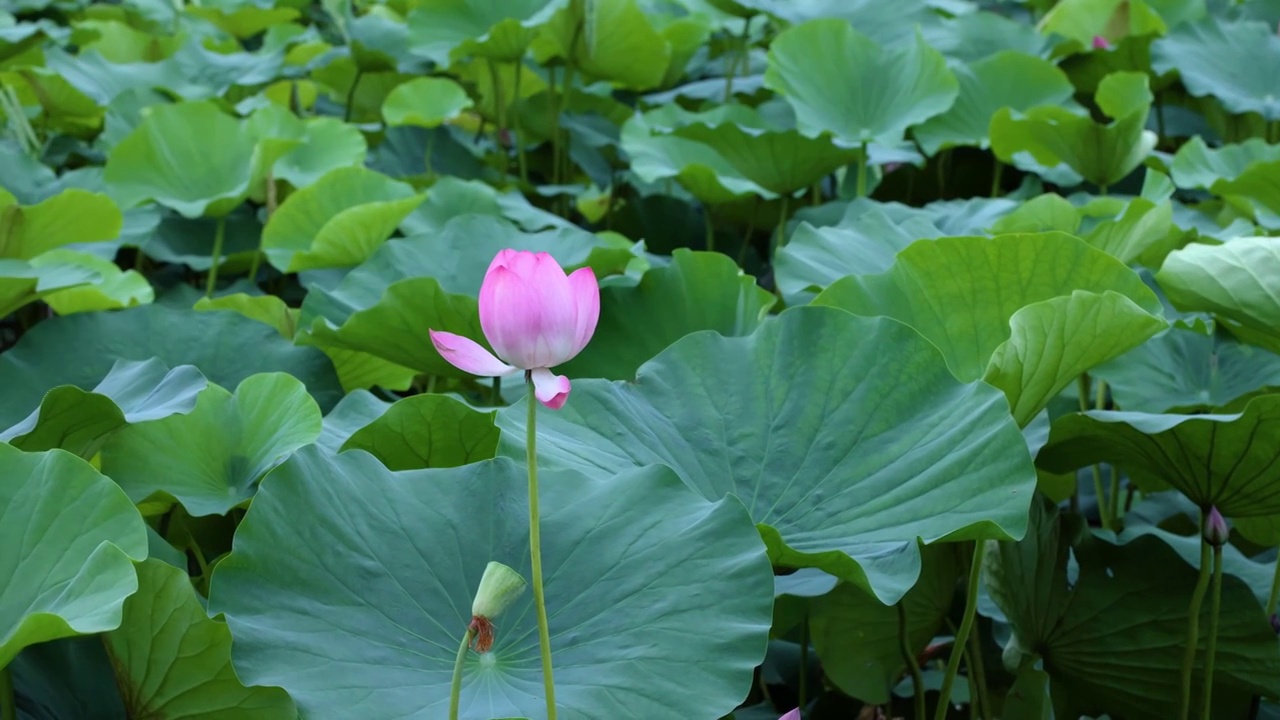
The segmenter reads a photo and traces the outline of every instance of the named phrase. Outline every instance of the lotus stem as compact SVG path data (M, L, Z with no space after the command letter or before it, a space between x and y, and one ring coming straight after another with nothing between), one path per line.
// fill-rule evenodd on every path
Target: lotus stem
M349 123L352 117L354 108L354 101L357 90L363 74L361 70L357 70L347 94L344 112L344 123Z
M528 184L528 176L527 161L524 143L524 139L519 112L513 112L512 117L513 141L516 149L519 176L523 186ZM521 82L524 69L523 57L515 63L516 72L513 84L513 103L519 102L521 98Z
M1212 560L1212 549L1202 531L1201 551L1198 581L1193 593L1189 609L1187 638L1181 672L1181 695L1180 720L1186 720L1190 717L1191 697L1191 682L1195 656L1199 639L1199 622L1201 606L1209 584ZM1202 512L1201 526L1203 531L1206 521L1206 515Z
M862 144L857 164L856 195L859 198L866 197L867 187L868 152L868 144L864 141Z
M217 282L219 266L223 250L225 235L225 226L226 222L225 216L217 218L212 258L212 262L207 277L205 297L212 297Z
M1097 463L1090 466L1093 479L1101 527L1105 529L1111 529L1111 520L1109 506L1106 494L1104 490L1100 467ZM1081 412L1089 411L1089 376L1085 373L1079 376L1078 381L1079 406ZM1105 397L1105 388L1099 386L1097 405L1101 405Z
M1208 634L1204 676L1202 716L1203 720L1212 720L1211 708L1217 638L1218 634L1223 577L1223 553L1221 545L1213 545L1213 573L1209 632Z
M528 413L527 418L527 452L531 565L532 569L532 588L536 607L544 685L548 720L557 720L549 627L544 594L542 565L541 561L536 448L536 413L537 403L531 371L526 371Z
M955 636L953 647L946 669L935 714L935 720L946 720L952 691L964 650L975 619L983 558L983 545L981 541L973 541L973 555L970 567L965 608L961 624Z
M926 717L925 686L922 672L910 645L908 620L904 602L902 598L895 605L898 618L898 635L900 652L912 679L913 691L914 717L922 720Z
M803 616L801 627L798 690L798 706L802 708L806 707L808 700L809 649L810 643L810 620L807 610Z
M450 705L449 716L450 720L457 720L459 711L461 688L467 651L473 635L473 631L469 628L464 634L456 656L451 685Z
M967 663L977 689L976 697L979 702L975 703L978 711L977 716L985 720L990 720L991 711L980 638L980 633L971 633L969 640L968 656Z
M503 144L503 137L507 132L505 99L503 95L501 78L497 63L491 60L487 60L494 101L495 121L497 129L496 138L496 145L502 158L503 181L506 181L509 175L510 156Z

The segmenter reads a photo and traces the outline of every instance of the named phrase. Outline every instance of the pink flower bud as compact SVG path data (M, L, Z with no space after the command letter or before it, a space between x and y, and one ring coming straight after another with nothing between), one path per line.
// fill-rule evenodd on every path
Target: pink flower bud
M1102 36L1098 35L1093 37L1092 44L1093 49L1098 50L1110 50L1112 47L1108 40Z
M779 717L779 720L801 720L801 717L799 708L796 708Z
M537 399L551 409L563 408L571 387L567 377L554 375L549 368L565 363L579 354L594 334L600 310L599 287L592 268L584 267L568 275L549 254L504 249L496 255L486 273L479 295L479 311L481 327L496 356L471 339L447 332L429 331L433 345L445 360L464 371L478 376L505 377L525 371L530 373Z
M1226 543L1229 536L1230 530L1226 520L1214 505L1210 509L1205 521L1204 532L1204 537L1208 543L1215 547L1220 547Z

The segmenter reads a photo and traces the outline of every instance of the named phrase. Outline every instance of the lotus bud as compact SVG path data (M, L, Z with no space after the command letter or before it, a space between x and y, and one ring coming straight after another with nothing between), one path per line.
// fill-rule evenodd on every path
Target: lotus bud
M1205 521L1204 530L1204 539L1211 545L1215 547L1220 547L1226 543L1229 536L1230 530L1226 520L1214 505L1210 509Z
M1093 37L1092 46L1094 50L1110 50L1112 47L1108 40L1102 36L1097 35Z
M801 715L798 707L788 712L782 716L780 716L779 720L801 720Z
M478 652L487 652L492 646L494 639L494 625L492 621L513 603L525 590L527 583L521 575L506 565L491 561L486 567L472 604L472 619L468 629L473 633L473 647Z

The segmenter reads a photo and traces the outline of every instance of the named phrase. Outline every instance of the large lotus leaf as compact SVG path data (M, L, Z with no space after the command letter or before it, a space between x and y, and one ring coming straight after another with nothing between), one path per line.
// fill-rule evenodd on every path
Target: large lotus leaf
M940 19L926 0L905 0L890 5L876 0L708 0L720 8L743 17L764 13L794 25L821 18L840 18L882 45L888 46L911 41L921 27L927 29L940 23Z
M1144 309L1127 296L1113 291L1099 293L1076 290L1070 294L1031 304L1017 311L1009 320L1011 335L992 355L984 380L1004 391L1009 399L1012 412L1019 425L1025 426L1075 379L1097 365L1126 353L1168 326L1163 318Z
M847 21L821 18L787 29L771 43L765 85L783 95L796 111L800 130L813 135L827 130L846 142L894 145L900 142L906 129L950 109L959 92L958 83L942 55L928 46L921 36L892 50L855 31Z
M249 195L256 168L269 164L246 124L226 114L210 101L198 101L148 107L141 123L110 151L105 168L104 178L112 195L127 209L151 199L191 219L205 215L224 216ZM292 145L272 145L271 160L291 149Z
M283 50L265 50L259 53L238 52L222 53L205 47L202 37L193 36L171 57L156 63L115 63L107 61L98 50L87 50L73 56L59 49L50 48L45 51L46 66L66 79L79 90L103 105L107 105L118 96L131 90L165 89L172 95L189 100L203 100L217 98L234 86L250 87L272 81L278 77L284 59Z
M1055 509L1039 509L1025 538L1017 543L988 543L984 572L991 595L1013 625L1014 645L1005 652L1025 667L1038 654L1050 679L1058 717L1096 717L1103 712L1141 720L1161 720L1175 715L1191 593L1198 574L1161 540L1149 535L1118 545L1100 537L1081 536L1066 517L1061 525ZM1213 717L1244 717L1252 695L1280 692L1280 659L1275 636L1247 585L1229 574L1224 578L1217 649ZM1193 688L1203 684L1203 659L1193 671ZM1201 608L1200 627L1207 627L1210 608L1207 602ZM1204 632L1198 657L1203 658Z
M494 256L503 248L550 252L562 266L571 269L585 265L602 246L598 237L577 228L523 233L506 221L491 216L469 215L454 218L438 232L385 242L368 261L353 270L333 289L314 287L303 303L300 323L307 331L298 342L368 353L405 367L432 374L456 377L466 376L438 355L429 339L428 329L445 330L483 341L476 300L484 275Z
M1211 312L1240 326L1244 340L1261 344L1272 352L1280 352L1280 241L1270 237L1236 238L1222 245L1192 244L1169 254L1155 278L1171 303L1179 310Z
M230 312L196 312L156 304L120 311L80 314L43 321L25 334L18 344L0 356L0 427L9 427L21 421L50 389L66 384L91 389L108 374L118 359L146 360L154 357L167 366L194 365L212 382L231 388L253 373L284 371L303 381L322 409L330 409L343 394L330 362L323 354L312 348L301 348L280 337L271 327Z
M842 221L835 225L817 227L802 221L784 246L777 249L775 256L775 276L778 288L789 303L793 304L849 275L884 272L893 266L897 253L918 239L939 237L947 235L926 218L917 216L909 217L899 224L879 207L867 206L862 213L847 213Z
M402 222L402 230L407 234L420 234L439 231L453 218L462 215L485 215L510 220L527 233L552 228L576 228L574 224L554 214L533 206L523 194L516 190L500 192L485 182L464 180L454 176L445 176L436 181L427 191L427 199Z
M899 616L896 607L883 604L874 596L853 584L841 583L835 589L812 600L809 607L813 643L826 677L842 691L865 702L879 704L890 703L893 687L906 670L900 642ZM908 645L913 653L923 650L944 626L953 602L960 567L955 545L926 546L922 551L924 561L920 581L900 600L906 612Z
M103 280L97 271L78 263L57 262L38 265L20 260L0 258L0 317L5 317L30 303L62 290L80 287Z
M434 128L457 117L474 104L462 86L448 78L424 77L410 81L395 88L387 97L383 105L382 114L387 126L411 125L429 128Z
M421 394L399 400L373 421L351 434L341 447L342 451L355 449L368 451L392 471L454 467L494 457L500 433L494 423L495 413L478 411L453 398L441 395Z
M1212 96L1228 111L1236 114L1257 113L1267 120L1280 120L1280 74L1268 71L1248 72L1246 68L1272 68L1280 66L1280 41L1272 24L1248 20L1228 21L1219 17L1209 16L1197 22L1184 24L1171 30L1166 36L1153 42L1151 48L1151 68L1160 75L1177 70L1183 85L1191 95L1199 97Z
M139 588L132 562L147 558L146 526L136 508L115 484L80 459L59 449L41 453L26 453L0 442L0 546L7 548L0 558L0 650L0 667L6 666L26 646L70 636L108 631L120 623L122 602Z
M44 396L38 408L20 422L0 433L0 440L20 449L31 452L59 448L86 459L93 458L107 437L126 425L160 419L173 414L185 414L195 408L197 395L209 385L203 375L193 366L181 366L171 370L158 360L153 358L143 361L118 360L104 379L88 392L73 385L55 387Z
M41 123L49 128L78 138L89 139L102 130L104 111L97 103L76 88L60 75L45 68L23 67L14 72L0 73L0 80L15 95L19 105L38 106L41 114Z
M302 120L280 105L269 104L251 114L247 124L252 135L260 142L274 140L296 141L292 148L280 156L271 170L272 178L288 182L296 188L304 188L316 182L328 172L337 168L363 165L368 149L366 140L358 128L337 118L319 117Z
M1179 187L1205 189L1258 215L1259 221L1273 228L1277 225L1280 206L1280 145L1268 144L1260 138L1250 138L1239 144L1225 145L1216 150L1211 149L1197 136L1192 138L1177 151L1171 167L1172 177Z
M906 322L940 348L955 376L967 382L984 376L1005 390L1021 424L1028 422L1056 393L1086 369L1132 349L1164 327L1160 301L1136 273L1118 261L1074 237L1058 232L1031 234L1004 234L993 238L961 237L918 241L900 253L892 269L879 275L851 276L833 284L815 299L814 304L836 306L863 316L885 315Z
M1171 235L1180 236L1173 223L1174 205L1166 198L1150 199L1146 197L1136 197L1128 200L1112 197L1095 198L1078 207L1056 193L1046 193L1023 203L1020 207L1002 218L990 230L995 233L1041 232L1055 230L1077 235L1093 246L1127 264L1135 262L1158 266L1169 249L1168 242Z
M889 318L861 318L830 308L797 307L786 311L748 336L730 339L708 331L684 337L640 368L634 381L577 380L565 408L542 416L539 429L540 462L547 466L611 472L656 462L673 466L689 486L711 500L733 493L745 501L779 567L817 567L872 592L882 603L894 603L915 583L921 566L917 541L1019 537L1035 480L1026 444L1009 415L1004 396L987 384L956 382L936 348L911 329ZM521 453L516 439L524 437L523 405L498 412L505 452Z
M115 240L119 235L124 220L119 209L107 195L76 189L70 189L31 205L19 205L12 196L0 191L0 258L30 260L50 250L71 244Z
M376 386L391 390L408 390L417 373L371 355L341 348L323 348L332 362L344 392ZM212 298L200 298L193 307L198 311L229 311L271 326L285 339L291 340L296 336L300 310L288 306L281 298L271 295L249 295L242 292Z
M247 39L259 34L276 25L282 25L297 18L299 14L297 9L286 7L263 7L250 4L227 3L223 8L216 5L191 7L187 11L193 15L208 21L220 29L240 39Z
M1006 51L1013 51L1045 59L1052 54L1054 42L1049 38L1037 32L1033 26L988 10L979 10L945 18L936 29L924 28L925 37L933 47L943 53L948 59L966 63L973 63L989 56Z
M409 52L429 59L443 67L448 67L457 59L466 56L481 57L503 62L516 62L522 58L538 26L546 22L554 11L565 4L566 0L426 0L417 4L408 17L411 41Z
M1106 381L1114 403L1123 410L1148 413L1205 411L1220 407L1264 388L1280 388L1280 356L1240 342L1222 334L1175 326L1131 351L1090 371L1091 375Z
M250 720L292 720L298 716L290 697L279 688L245 687L236 676L231 663L232 636L225 624L209 618L186 573L153 558L138 565L138 592L125 601L120 626L102 637L129 717L197 718L234 717Z
M1157 138L1155 133L1144 129L1152 100L1146 73L1116 72L1105 77L1099 84L1095 99L1101 110L1112 120L1104 125L1087 116L1063 107L1044 105L1019 113L1003 107L992 117L989 132L992 150L1003 162L1012 163L1020 153L1028 153L1042 167L1052 169L1065 166L1086 180L1100 186L1108 186L1124 178L1145 159L1155 146Z
M663 20L660 15L646 11L637 0L612 0L602 3L568 2L550 17L533 43L533 58L544 65L558 58L570 63L587 77L606 80L631 90L645 90L657 87L665 78L673 56L673 45L654 24Z
M223 514L252 496L261 477L299 448L314 442L322 430L322 414L300 381L285 373L265 373L247 377L232 393L213 384L201 392L193 411L123 428L109 439L101 451L102 471L116 481L136 503L155 496L175 499L193 516ZM155 473L157 465L166 468L164 473Z
M631 379L642 364L682 337L698 331L711 330L725 336L748 335L759 326L775 302L775 298L757 285L755 279L743 273L732 259L719 253L696 252L681 248L675 251L669 265L648 269L636 285L615 285L601 289L601 309L596 331L588 345L577 357L560 367L559 371L573 377L599 377L611 379ZM672 298L682 298L673 305Z
M1150 4L1142 0L1063 0L1054 5L1037 26L1043 33L1056 35L1072 40L1084 47L1089 47L1095 37L1102 37L1112 42L1118 42L1126 37L1164 33L1168 27L1158 10L1165 10L1171 22L1186 19L1189 11L1169 12L1179 6L1195 5L1181 0L1157 0Z
M308 718L347 717L353 707L376 717L443 716L456 649L470 619L470 602L488 561L503 562L529 577L526 477L522 467L504 458L450 469L391 473L365 452L353 451L332 457L308 448L269 475L236 535L233 552L218 564L212 584L210 611L224 614L235 637L233 660L243 682L284 687ZM754 667L764 658L774 589L765 550L741 503L730 497L711 504L688 490L670 469L656 466L613 475L544 471L540 476L542 552L559 713L566 720L666 716L677 706L685 717L716 720L732 710L751 688ZM491 653L467 655L460 718L541 717L544 709L532 595L526 592L499 619Z
M631 170L647 184L674 177L699 200L711 203L729 202L753 195L771 199L807 188L835 170L856 161L861 152L860 148L840 145L827 132L812 138L792 129L786 130L767 128L758 114L743 110L734 115L748 115L731 119L718 110L700 115L684 114L682 126L672 128L662 127L662 117L670 114L669 106L646 115L637 115L624 125L621 135L622 149L631 157ZM741 106L724 106L737 110Z
M271 216L263 229L262 246L270 263L282 272L288 273L317 268L354 266L366 261L425 197L421 194L415 194L412 187L360 166L338 168L326 174L317 182L290 195Z
M1145 490L1177 489L1203 509L1214 505L1226 516L1238 520L1239 531L1250 537L1250 520L1265 524L1280 513L1280 469L1276 463L1276 447L1280 447L1280 395L1270 394L1252 398L1239 413L1195 414L1152 414L1135 412L1093 411L1065 416L1054 423L1049 442L1040 452L1036 462L1052 472L1063 472L1104 461L1119 467Z
M99 278L91 284L58 290L43 296L43 300L57 315L67 315L82 312L119 309L151 303L155 296L154 289L143 275L135 270L121 270L114 262L83 252L77 252L67 249L59 249L44 253L30 262L32 267L75 265L96 273Z
M1064 72L1048 60L1016 51L1003 51L966 65L953 65L952 69L959 83L959 95L949 110L916 126L912 132L925 154L933 155L942 149L958 146L974 146L986 149L990 142L989 131L992 117L999 109L1007 107L1019 113L1041 105L1065 105L1073 98L1074 88Z

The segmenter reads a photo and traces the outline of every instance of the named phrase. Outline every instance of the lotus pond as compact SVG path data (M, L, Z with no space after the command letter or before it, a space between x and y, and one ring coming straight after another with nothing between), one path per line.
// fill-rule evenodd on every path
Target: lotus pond
M1280 719L1280 1L1250 0L0 0L0 720L338 719L723 720L1163 720Z

